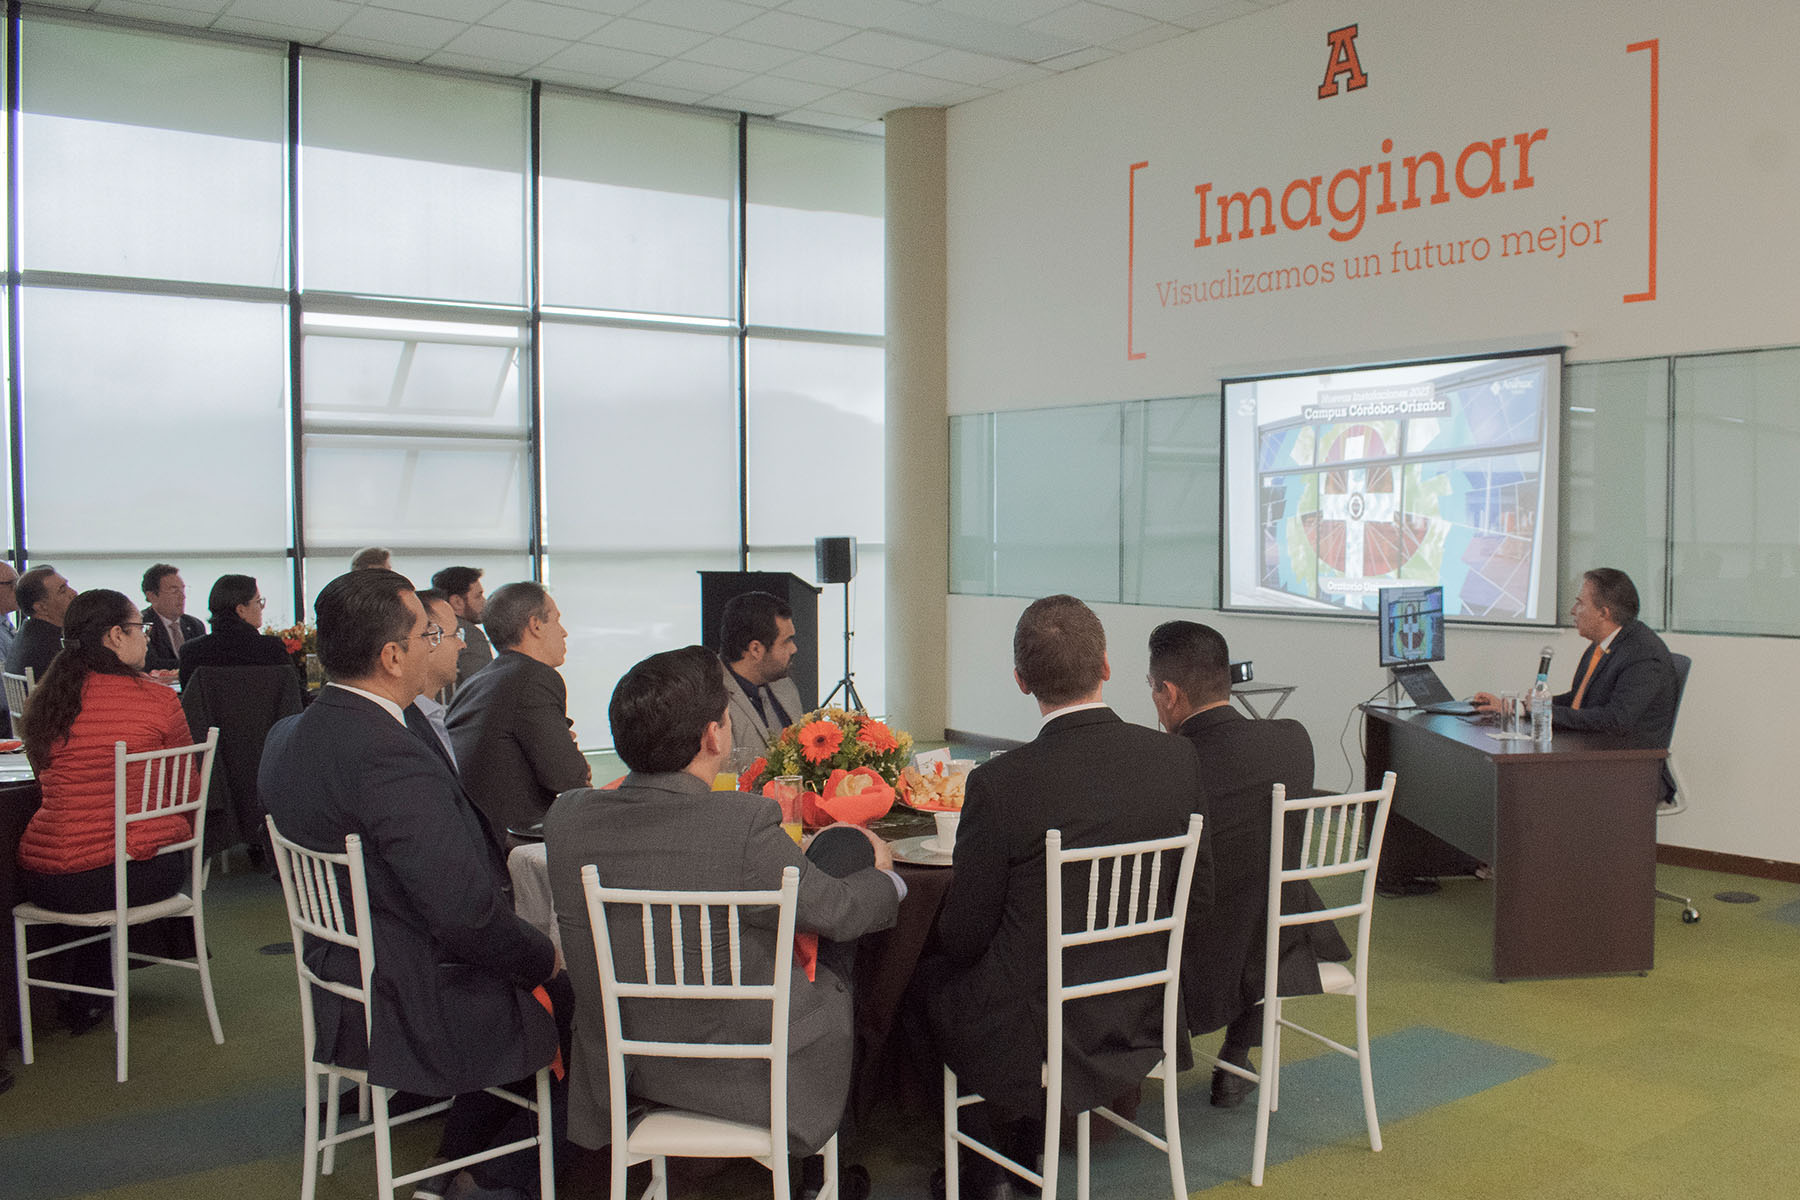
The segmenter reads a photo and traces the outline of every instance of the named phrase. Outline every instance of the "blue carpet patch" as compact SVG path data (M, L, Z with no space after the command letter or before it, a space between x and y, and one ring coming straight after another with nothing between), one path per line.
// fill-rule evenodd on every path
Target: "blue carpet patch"
M1373 1039L1372 1051L1377 1113L1384 1130L1403 1119L1514 1080L1551 1064L1551 1060L1519 1050L1421 1025ZM1280 1109L1271 1115L1267 1161L1270 1168L1328 1145L1349 1141L1366 1143L1359 1074L1353 1059L1329 1052L1285 1067L1280 1078ZM1210 1070L1195 1070L1184 1078L1180 1125L1187 1187L1192 1193L1230 1182L1248 1183L1256 1117L1255 1093L1236 1109L1215 1109L1209 1104ZM1167 1158L1123 1133L1093 1153L1093 1195L1125 1197L1168 1195ZM1138 1122L1154 1133L1162 1128L1160 1094L1147 1086ZM1058 1193L1074 1194L1074 1154L1063 1154ZM876 1196L896 1196L877 1181ZM1300 1043L1309 1040L1290 1032L1285 1036Z
M1796 900L1771 911L1766 914L1770 919L1800 926L1800 900Z
M155 1108L144 1113L0 1139L0 1191L10 1200L49 1200L92 1193L147 1180L170 1177L286 1155L298 1155L302 1148L303 1093L297 1079L197 1104ZM343 1125L354 1125L355 1109L352 1097Z

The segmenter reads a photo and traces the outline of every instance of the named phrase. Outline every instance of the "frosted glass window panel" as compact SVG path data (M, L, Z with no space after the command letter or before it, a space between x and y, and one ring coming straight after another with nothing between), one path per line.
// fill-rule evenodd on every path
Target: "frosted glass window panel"
M747 320L749 324L876 334L884 332L884 148L880 143L755 124L749 128L747 175Z
M1217 396L1136 402L1123 406L1122 601L1213 609L1219 598L1220 403Z
M303 441L305 528L308 546L347 547L345 558L360 546L383 545L394 549L444 547L523 550L529 544L526 499L529 475L526 446L520 441L466 438L420 440L308 434Z
M527 425L518 382L524 330L504 327L461 328L443 323L368 322L392 329L342 327L340 331L315 332L310 318L304 351L305 415L309 421L378 426L409 426L525 433Z
M186 613L204 622L209 621L208 597L213 583L223 574L252 575L268 603L264 616L265 625L292 624L293 590L290 562L282 553L242 556L165 554L151 533L142 549L121 548L120 552L101 556L71 552L55 546L33 545L33 565L53 564L78 591L105 587L121 592L141 607L144 603L141 585L143 572L155 562L167 562L178 567L187 588Z
M751 546L812 545L814 537L848 535L876 543L884 539L885 421L885 352L880 348L754 339L747 344L747 481Z
M1120 450L1122 419L1119 406L1111 405L999 413L996 418L995 487L996 538L995 577L997 594L1036 597L1065 591L1090 602L1117 602L1120 598Z
M141 545L149 552L280 550L289 543L289 466L285 355L287 311L284 305L52 289L25 289L20 302L24 464L33 501L26 516L29 544L110 552Z
M285 285L283 229L285 215L286 63L279 52L103 27L34 20L25 22L21 48L21 260L24 268L275 287Z
M506 583L531 579L531 559L523 553L505 553L473 549L445 554L412 554L395 548L391 559L394 569L406 577L419 589L429 588L431 575L447 566L466 565L483 569L483 589L489 593ZM332 554L308 554L304 563L305 620L312 621L317 595L331 580L349 571L352 554L365 547L358 545L354 549ZM291 593L291 582L284 581L281 585L285 593ZM190 600L193 585L190 578Z
M735 339L728 336L546 323L542 325L545 407L543 444L548 545L557 556L599 549L735 551L739 540L739 510Z
M1793 600L1800 583L1800 507L1794 499L1793 480L1800 475L1800 415L1793 398L1800 390L1800 350L1787 349L1676 359L1675 364L1675 552L1672 587L1673 626L1683 629L1792 636L1800 633L1800 609Z
M562 670L568 691L568 711L584 750L609 749L612 744L607 705L619 679L632 666L649 655L702 642L699 570L737 570L738 558L735 548L717 552L590 554L552 553L546 559L546 580L569 634L567 660ZM491 575L483 581L492 590Z
M1579 589L1582 572L1603 565L1625 570L1640 591L1641 617L1656 628L1663 626L1667 520L1669 359L1567 365L1563 385L1564 423L1559 544L1560 576L1558 621L1568 625L1567 607Z
M303 59L301 79L301 170L302 278L306 288L373 294L521 304L525 296L525 175L528 94L525 89L313 56Z
M851 662L856 689L866 711L879 715L886 713L885 684L885 546L859 542L857 554L857 577L848 585L853 632ZM816 693L821 705L844 673L844 584L824 584L818 598L819 644L817 650L819 680ZM816 584L816 556L810 545L804 551L782 550L751 550L748 569L755 571L789 572ZM842 694L832 704L845 707Z
M997 546L995 535L994 446L996 415L990 413L952 417L950 425L950 592L979 595L994 595Z
M545 305L728 318L735 312L737 128L731 120L551 93L543 97L540 109L541 290Z

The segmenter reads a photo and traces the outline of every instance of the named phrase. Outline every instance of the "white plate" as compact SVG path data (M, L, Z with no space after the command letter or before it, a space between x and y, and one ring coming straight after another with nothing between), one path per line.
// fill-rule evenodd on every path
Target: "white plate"
M894 858L898 861L912 865L935 866L952 866L953 856L935 848L936 835L921 835L895 841L890 845Z

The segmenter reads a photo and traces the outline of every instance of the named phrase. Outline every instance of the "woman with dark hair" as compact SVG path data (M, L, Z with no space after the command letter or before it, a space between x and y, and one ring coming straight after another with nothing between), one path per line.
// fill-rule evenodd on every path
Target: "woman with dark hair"
M42 790L42 805L25 830L17 852L25 897L44 907L67 912L95 912L114 904L114 744L123 740L131 753L192 745L189 726L173 690L142 673L149 640L143 616L126 596L106 588L82 592L70 603L62 626L62 649L32 693L19 731ZM189 875L186 854L157 855L162 847L186 839L192 830L188 816L179 814L134 823L127 834L126 892L131 905L148 904L174 895ZM110 987L110 963L106 943L100 942L62 954L72 983ZM77 1034L105 1019L111 1004L104 997L62 992L64 1019ZM127 796L140 795L142 782L128 782Z
M179 682L185 688L194 670L202 666L241 666L286 665L292 663L285 645L279 638L259 632L265 604L255 578L246 575L229 574L221 576L213 585L209 597L211 633L184 642L179 655Z

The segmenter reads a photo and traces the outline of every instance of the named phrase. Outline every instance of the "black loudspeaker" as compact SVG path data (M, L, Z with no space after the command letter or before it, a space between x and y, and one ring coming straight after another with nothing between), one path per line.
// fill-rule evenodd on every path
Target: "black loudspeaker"
M852 537L817 537L815 541L816 567L816 578L819 583L849 583L856 575L856 539Z

